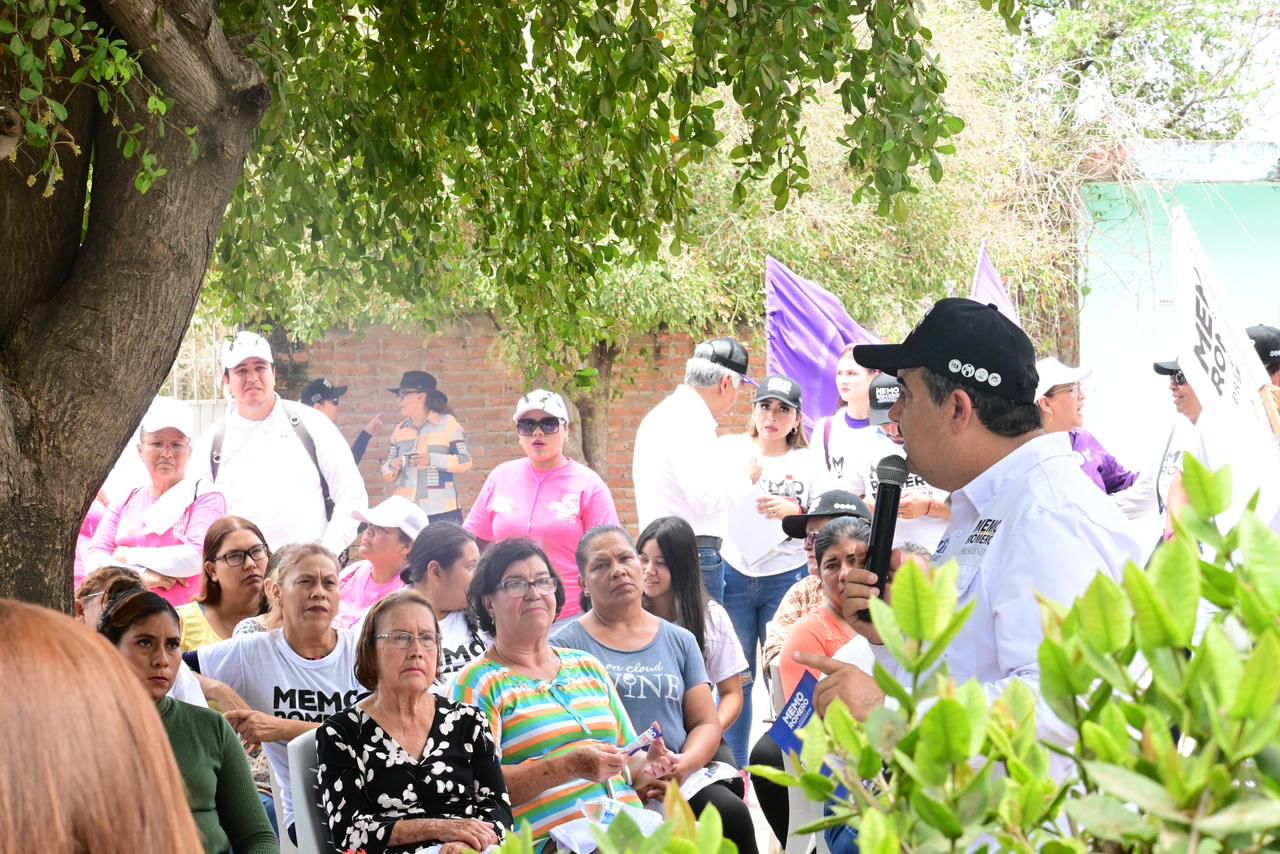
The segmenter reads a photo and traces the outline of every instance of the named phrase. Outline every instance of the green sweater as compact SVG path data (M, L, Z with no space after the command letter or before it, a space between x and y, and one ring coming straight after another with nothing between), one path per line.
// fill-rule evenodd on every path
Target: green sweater
M255 787L242 745L232 728L220 714L208 708L202 708L165 697L156 703L187 791L189 806L202 837L206 854L226 854L234 848L236 854L279 854L279 846Z

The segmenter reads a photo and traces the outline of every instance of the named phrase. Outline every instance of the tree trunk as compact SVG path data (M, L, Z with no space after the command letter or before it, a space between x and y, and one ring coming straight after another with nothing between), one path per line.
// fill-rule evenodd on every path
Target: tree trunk
M587 363L598 371L597 383L591 391L578 397L575 402L578 410L583 454L586 464L604 478L608 458L608 445L609 411L612 398L612 383L614 366L619 353L617 348L599 342L593 349Z
M39 160L22 148L16 163L0 162L0 435L0 595L67 610L71 600L72 559L77 533L87 508L173 362L194 309L226 207L240 178L253 131L271 99L257 66L231 51L210 0L167 1L163 17L147 0L117 0L98 12L100 22L140 51L146 76L175 101L162 137L154 118L117 100L122 125L144 124L144 144L169 171L144 195L133 188L138 162L122 158L110 118L101 113L88 86L70 97L68 127L75 135L81 154L63 153L65 178L51 198L42 198L43 181L28 189L26 182ZM20 73L8 57L0 67L0 95L16 90ZM183 127L199 128L200 157L193 159ZM134 104L146 104L146 93L135 84L128 94Z

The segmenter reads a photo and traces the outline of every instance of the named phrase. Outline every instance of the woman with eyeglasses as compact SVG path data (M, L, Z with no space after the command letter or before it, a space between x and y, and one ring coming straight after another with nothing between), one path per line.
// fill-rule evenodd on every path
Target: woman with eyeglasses
M455 481L456 476L471 470L473 462L464 430L454 416L446 395L438 390L436 377L426 371L406 371L396 388L389 390L396 395L402 420L392 433L388 455L382 464L384 481L394 485L393 493L415 502L428 516L431 523L443 521L461 524L463 518Z
M181 658L179 620L173 605L153 592L138 589L113 598L96 627L122 655L154 704L165 730L186 789L187 801L208 854L225 854L233 850L247 854L274 854L280 847L259 801L244 750L228 722L216 711L176 700L169 695L180 672Z
M183 651L188 652L230 638L240 621L259 614L264 577L270 551L260 529L252 522L239 516L225 516L212 524L205 536L203 546L204 590L194 601L178 608L183 628Z
M229 684L245 701L249 708L226 711L226 717L246 743L263 745L276 780L282 784L278 792L288 836L296 842L287 750L287 742L317 726L327 717L354 704L364 690L355 675L356 635L332 626L339 609L339 571L336 557L320 543L293 544L280 564L277 584L272 586L284 621L281 629L236 636L230 640L187 653L184 657L191 669Z
M353 706L326 719L317 733L319 796L336 850L381 854L386 851L419 852L440 845L439 854L460 854L498 844L512 824L511 808L488 720L477 708L440 697L432 692L440 663L440 629L430 604L417 591L397 591L375 604L366 615L357 644L356 676L372 693Z
M201 591L201 548L210 525L227 513L226 500L209 481L186 475L195 423L188 403L157 396L143 418L137 437L137 452L149 474L150 484L133 489L123 500L111 506L97 528L85 555L84 568L90 571L110 564L140 567L146 585L176 607L191 602Z
M483 657L465 667L454 686L452 698L478 707L487 716L499 753L515 821L529 824L536 848L547 843L551 829L584 815L579 802L605 796L640 807L636 790L653 788L673 770L669 754L659 746L628 756L622 749L637 737L612 680L598 660L583 651L552 647L548 640L552 625L565 602L564 588L543 550L529 538L498 541L483 555L468 592L469 606L494 641Z
M542 545L565 586L566 603L562 617L565 621L581 613L574 553L583 534L595 526L619 524L611 491L598 474L563 453L569 422L568 408L560 395L540 388L525 395L518 402L513 416L518 442L526 458L501 463L489 474L463 526L483 543L525 535Z
M754 456L761 466L761 477L730 512L730 521L722 550L725 584L724 605L732 621L753 678L756 674L757 650L766 637L766 628L789 589L808 574L802 541L787 537L781 520L798 514L816 492L815 486L826 473L822 461L809 449L802 421L802 395L799 385L785 376L770 376L761 382L754 400L747 434L723 438L728 454L747 460ZM747 764L752 713L752 695L746 691L742 714L725 735L739 768Z

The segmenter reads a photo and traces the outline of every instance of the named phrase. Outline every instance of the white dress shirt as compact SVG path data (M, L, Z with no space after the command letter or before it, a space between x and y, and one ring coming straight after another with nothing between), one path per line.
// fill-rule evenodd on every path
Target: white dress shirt
M273 551L288 543L319 541L336 554L352 544L358 525L351 512L368 509L367 490L344 437L325 415L301 403L293 406L314 442L319 469L323 471L335 506L332 519L326 522L319 472L278 397L269 417L258 422L244 418L233 405L222 421L225 425L218 476L212 479L210 453L216 424L202 432L193 448L188 474L211 479L226 498L228 513L249 519L259 526Z
M681 384L645 416L637 430L633 455L633 482L640 529L656 518L670 515L684 518L698 535L725 537L729 508L734 501L753 487L744 467L731 465L717 439L717 421L700 395L691 387Z
M1021 679L1040 697L1038 652L1043 636L1037 593L1068 607L1084 593L1098 571L1107 573L1119 584L1126 561L1140 559L1141 547L1131 534L1129 524L1110 499L1082 470L1065 432L1036 436L951 495L952 520L934 558L939 565L953 559L958 563L959 608L973 601L976 609L948 649L945 658L956 681L978 680L993 703L1015 679ZM1040 739L1065 747L1072 746L1074 734L1041 699L1036 712ZM883 646L872 646L877 659L902 681L904 675ZM1068 772L1070 764L1054 754L1050 767L1057 778Z

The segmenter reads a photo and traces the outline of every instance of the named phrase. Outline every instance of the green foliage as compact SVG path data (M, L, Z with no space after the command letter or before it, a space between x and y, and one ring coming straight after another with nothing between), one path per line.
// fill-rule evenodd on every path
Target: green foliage
M1040 707L1028 683L1016 678L993 703L975 681L957 685L933 653L951 640L941 625L956 601L953 564L928 575L917 567L904 568L895 582L892 608L876 599L873 618L889 650L913 683L887 693L908 698L898 710L878 709L860 724L837 702L804 730L799 778L778 779L785 785L802 785L813 800L837 782L851 794L834 812L858 830L864 851L955 851L995 840L1001 849L1016 851L1172 851L1275 850L1280 844L1280 607L1274 582L1280 574L1280 538L1248 513L1238 529L1220 539L1238 544L1210 562L1199 559L1195 539L1180 522L1178 537L1158 549L1148 570L1126 566L1122 586L1102 573L1070 608L1043 603L1045 635L1040 652ZM1210 524L1225 507L1227 472L1209 472L1189 462L1185 476L1194 510L1190 517ZM1075 733L1069 747L1040 740L1035 721L1047 709ZM1198 640L1194 634L1203 593L1221 590L1221 607ZM1051 754L1071 759L1074 772L1059 780L1050 774ZM804 783L822 764L833 770L825 788Z
M126 89L133 82L146 97L145 108L163 134L166 114L174 103L145 79L141 64L141 51L113 34L78 0L4 0L0 7L0 57L14 61L22 78L17 107L25 128L19 145L10 156L15 162L25 153L37 166L28 176L28 186L34 186L41 175L45 178L44 197L52 196L64 173L62 158L66 152L78 157L86 140L77 140L65 124L69 118L67 105L79 88L96 90L98 106L118 129L117 146L126 161L139 155L140 168L134 185L142 193L167 172L141 140L143 125L134 121L126 128L121 118L124 107L135 108Z

